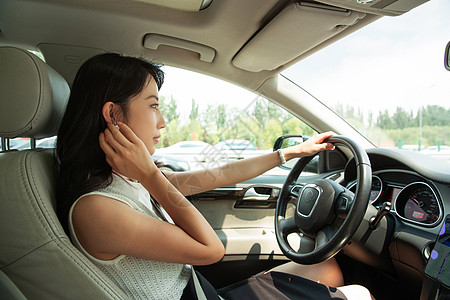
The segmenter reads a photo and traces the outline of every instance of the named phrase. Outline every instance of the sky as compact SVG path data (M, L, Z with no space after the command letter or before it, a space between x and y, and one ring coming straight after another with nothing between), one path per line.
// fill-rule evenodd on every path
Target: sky
M450 40L450 0L432 0L401 16L393 17L384 17L323 50L309 57L285 72L286 75L323 102L331 106L338 103L364 107L367 110L375 111L386 108L395 109L397 105L415 111L422 105L435 104L450 108L450 72L445 69L443 64L445 47Z
M172 96L179 101L181 100L189 102L181 104L187 108L179 112L183 117L187 118L190 112L192 98L198 103L200 111L204 111L208 104L227 103L234 107L238 107L245 103L250 103L257 95L245 89L221 80L208 76L193 72L166 66L164 66L165 78L164 83L159 94L168 98ZM231 99L229 95L235 95ZM226 91L226 93L220 92L221 91ZM194 86L192 82L196 83Z
M338 103L346 105L357 106L375 113L379 110L389 108L391 112L398 106L415 111L423 105L439 105L450 109L450 72L445 70L443 63L445 46L450 40L450 0L432 0L399 17L384 17L328 47L307 58L282 73L326 104L332 106ZM166 79L160 94L177 99L189 100L186 107L190 107L190 99L194 98L204 109L211 100L225 100L233 106L242 105L242 100L251 101L256 95L241 88L201 75L165 66ZM202 83L201 88L192 85L185 80L186 76ZM220 99L230 94L235 95L234 99ZM228 93L217 93L224 88ZM189 113L191 109L185 109L185 113Z

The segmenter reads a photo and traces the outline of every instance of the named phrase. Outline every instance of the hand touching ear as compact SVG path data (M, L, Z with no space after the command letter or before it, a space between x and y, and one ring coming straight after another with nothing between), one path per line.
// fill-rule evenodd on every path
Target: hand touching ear
M119 122L117 123L118 127L108 122L107 127L104 132L100 133L99 138L100 147L101 147L105 154L107 163L117 172L127 177L141 181L149 176L151 176L158 170L152 159L150 154L145 145L126 124Z

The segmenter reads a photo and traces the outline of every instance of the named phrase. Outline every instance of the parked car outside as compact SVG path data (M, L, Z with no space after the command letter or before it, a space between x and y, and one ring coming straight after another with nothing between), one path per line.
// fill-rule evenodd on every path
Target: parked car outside
M160 170L165 171L163 170L176 171L186 171L190 170L189 161L179 157L164 154L164 155L153 154L152 157L156 165Z
M430 146L424 149L421 153L424 154L450 162L450 146L445 145L442 145L438 146Z
M215 145L216 149L220 152L222 156L226 157L226 159L231 160L236 160L251 157L263 154L269 151L259 151L258 149L251 141L242 139L228 139L220 142Z
M156 148L155 154L163 156L170 155L170 157L178 159L188 163L189 165L189 169L200 169L207 167L203 164L213 162L217 160L223 160L223 157L220 156L216 148L212 145L205 142L199 141L182 141L170 146L162 148Z
M168 153L180 155L187 155L198 154L208 148L213 147L213 146L205 142L199 141L182 141L167 147L162 148L158 148L155 150L159 153Z
M230 139L228 140L222 141L216 144L215 147L219 150L258 150L258 149L251 141L239 139Z

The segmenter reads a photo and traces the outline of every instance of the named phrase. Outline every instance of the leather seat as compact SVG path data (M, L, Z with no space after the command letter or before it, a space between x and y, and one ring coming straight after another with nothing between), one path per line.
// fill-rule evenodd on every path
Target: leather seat
M72 245L59 222L55 212L54 181L57 171L53 149L32 149L19 151L7 151L0 154L0 298L11 297L18 299L25 297L29 299L127 299L126 295L106 276ZM36 56L24 50L11 47L0 47L0 137L5 138L23 137L34 138L43 138L55 135L69 96L70 91L67 82L55 71Z

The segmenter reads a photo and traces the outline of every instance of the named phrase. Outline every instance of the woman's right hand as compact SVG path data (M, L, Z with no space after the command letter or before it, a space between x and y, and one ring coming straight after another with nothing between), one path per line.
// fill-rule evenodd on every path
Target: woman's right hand
M127 125L121 122L118 122L119 128L108 122L106 130L100 133L99 138L100 147L101 147L105 154L107 163L112 167L112 169L127 177L141 181L159 171L151 157L149 152L145 145Z

